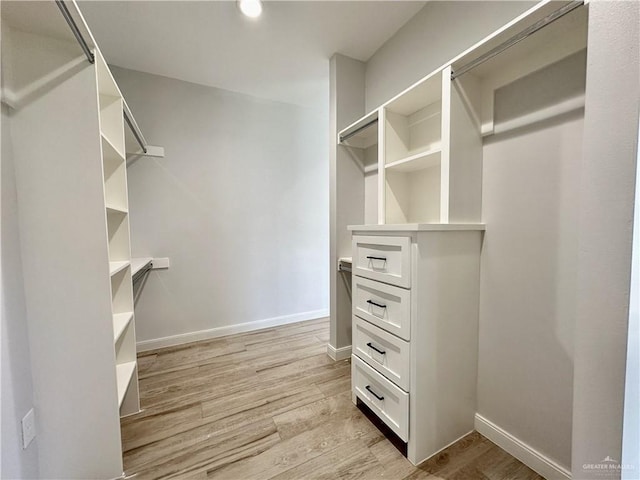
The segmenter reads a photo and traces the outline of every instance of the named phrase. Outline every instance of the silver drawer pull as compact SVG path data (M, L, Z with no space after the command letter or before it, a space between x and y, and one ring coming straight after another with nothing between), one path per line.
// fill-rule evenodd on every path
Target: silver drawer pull
M365 388L367 390L379 400L381 401L384 400L384 396L381 396L376 393L368 384Z
M374 350L382 355L385 355L387 351L381 350L376 347L370 342L366 344L368 345L367 346Z

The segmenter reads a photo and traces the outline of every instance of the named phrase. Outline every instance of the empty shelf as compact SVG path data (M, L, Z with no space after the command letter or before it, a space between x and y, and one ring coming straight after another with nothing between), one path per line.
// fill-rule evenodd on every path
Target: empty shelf
M107 137L103 132L101 132L102 146L102 151L104 159L111 162L121 163L125 161L124 157Z
M406 173L420 170L438 165L440 162L440 157L441 149L438 145L438 147L406 157L385 165L385 169L391 169L394 171Z
M114 262L110 262L110 275L112 276L123 270L129 266L131 262L127 261L112 261Z
M124 209L115 206L109 205L107 205L106 208L107 212L110 213L115 213L124 215L128 213L128 211Z
M152 262L153 258L149 257L142 257L140 258L133 258L131 259L132 271L132 276L136 276L137 273L144 269Z
M119 406L121 406L123 402L125 395L135 371L136 365L136 361L124 363L122 364L116 365L117 385L118 401Z
M120 337L126 329L133 317L133 312L127 312L123 313L113 314L114 339L114 343L118 342Z

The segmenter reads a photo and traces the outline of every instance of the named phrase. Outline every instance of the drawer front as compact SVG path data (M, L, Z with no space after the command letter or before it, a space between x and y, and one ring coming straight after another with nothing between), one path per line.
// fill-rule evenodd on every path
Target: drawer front
M353 314L368 321L377 326L406 340L410 340L411 291L359 277L352 276L352 310Z
M411 241L410 237L361 236L355 234L352 239L353 273L359 276L407 288L410 287L411 252L410 251Z
M409 391L409 343L355 316L353 316L353 341L354 353L377 371L406 391Z
M364 403L385 423L404 441L408 441L408 417L409 395L370 367L356 356L352 354L352 385L353 393Z

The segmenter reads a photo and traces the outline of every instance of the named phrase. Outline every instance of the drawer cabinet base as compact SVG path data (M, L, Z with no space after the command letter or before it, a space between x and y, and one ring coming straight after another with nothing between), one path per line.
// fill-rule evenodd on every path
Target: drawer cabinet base
M354 397L358 398L366 405L405 442L408 440L409 395L377 372L356 356L352 354L352 389Z

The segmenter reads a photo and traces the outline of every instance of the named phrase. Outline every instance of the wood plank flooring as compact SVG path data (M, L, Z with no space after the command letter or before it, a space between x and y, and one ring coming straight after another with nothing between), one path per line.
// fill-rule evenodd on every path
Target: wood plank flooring
M200 480L212 478L240 480L295 479L441 479L446 480L489 479L494 480L511 479L533 480L542 478L477 433L473 433L417 468L411 465L371 421L350 400L350 361L334 362L326 356L329 328L327 318L142 353L138 355L142 412L121 421L126 478Z

